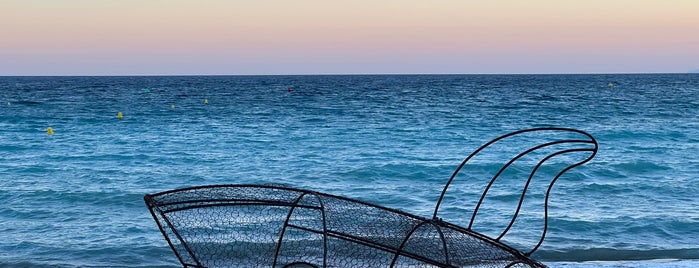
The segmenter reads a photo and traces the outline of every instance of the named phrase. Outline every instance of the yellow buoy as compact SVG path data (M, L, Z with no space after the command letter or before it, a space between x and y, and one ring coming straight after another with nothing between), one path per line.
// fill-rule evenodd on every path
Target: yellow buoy
M171 106L171 109L175 109L175 105L173 103Z
M614 87L614 84L610 82L611 83L608 83L607 87L610 88Z
M49 135L53 135L54 133L53 129L51 128L53 127L48 127L47 130L47 134Z
M117 118L121 120L122 118L123 120L123 113L122 112L118 112L117 117Z
M208 102L209 104L208 99L205 98L204 103L204 104L208 104Z

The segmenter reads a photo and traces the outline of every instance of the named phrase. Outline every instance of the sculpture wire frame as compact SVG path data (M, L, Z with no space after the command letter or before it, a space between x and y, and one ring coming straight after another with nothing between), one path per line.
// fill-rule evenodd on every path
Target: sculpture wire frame
M509 133L484 144L463 161L448 181L440 195L431 218L422 217L399 210L331 194L283 186L263 185L207 185L173 190L145 196L145 202L164 237L184 267L546 267L529 256L543 243L548 225L548 199L552 186L563 173L592 159L599 148L596 140L586 132L565 128L536 128ZM582 139L563 139L542 143L524 150L504 164L486 186L472 214L469 224L466 228L438 218L438 212L449 187L466 163L484 149L499 141L519 134L551 131L582 134ZM508 224L499 236L491 237L472 230L473 223L491 187L505 170L521 158L540 149L561 144L573 144L578 146L547 153L533 168L522 190L521 196ZM550 182L544 200L544 225L540 239L532 249L524 253L504 243L500 239L510 231L521 210L523 200L534 175L545 162L560 155L587 151L588 156L561 169Z

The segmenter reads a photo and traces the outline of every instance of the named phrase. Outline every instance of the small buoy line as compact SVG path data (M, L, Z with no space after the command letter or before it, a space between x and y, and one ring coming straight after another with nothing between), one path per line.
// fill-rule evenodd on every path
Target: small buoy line
M50 126L49 125L46 129L46 133L50 136L54 135L54 129ZM118 113L117 111L117 119L119 120L123 120L124 116L123 112L119 111ZM209 102L208 98L204 98L203 102L205 106L209 104ZM146 88L142 90L145 93L150 93L152 89ZM170 107L171 111L176 109L176 105L171 103ZM288 87L286 92L290 93L293 91L293 87ZM9 101L8 100L7 105L8 107L12 105L13 104Z

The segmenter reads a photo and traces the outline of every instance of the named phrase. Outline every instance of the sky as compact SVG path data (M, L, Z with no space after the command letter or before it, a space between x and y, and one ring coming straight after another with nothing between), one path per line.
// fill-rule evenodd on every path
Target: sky
M486 74L557 73L681 73L699 69L699 0L417 0L60 0L0 0L0 75L251 75L282 74Z

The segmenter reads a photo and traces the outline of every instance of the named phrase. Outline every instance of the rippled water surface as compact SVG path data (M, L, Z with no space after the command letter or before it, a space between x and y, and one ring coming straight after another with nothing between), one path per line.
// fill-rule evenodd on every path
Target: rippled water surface
M463 158L481 144L503 133L531 127L552 126L577 128L593 134L601 145L595 160L566 174L555 186L552 198L549 233L535 257L553 266L570 267L585 261L637 261L629 267L677 266L677 262L654 262L650 259L695 260L699 258L699 74L650 74L646 75L559 75L285 76L91 77L0 77L0 203L0 266L175 266L179 265L143 203L143 195L186 186L231 183L278 183L356 198L429 217L443 184ZM459 220L458 209L449 216ZM46 134L49 126L55 134Z

